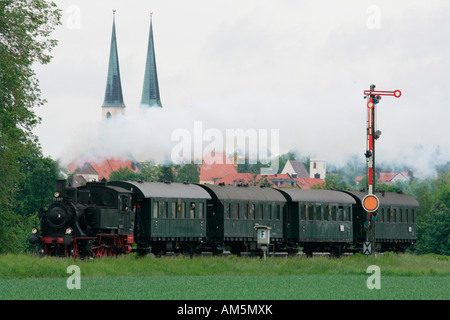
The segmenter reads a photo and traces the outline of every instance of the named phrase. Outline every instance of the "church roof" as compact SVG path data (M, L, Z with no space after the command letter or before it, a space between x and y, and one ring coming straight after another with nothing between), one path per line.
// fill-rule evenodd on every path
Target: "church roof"
M147 55L143 89L142 92L141 107L162 107L160 97L158 81L156 65L155 55L153 34L152 25L152 18L150 15L150 26Z
M110 51L109 63L106 88L105 93L104 101L102 107L125 107L123 99L118 57L117 43L116 39L115 20L115 14L113 10L113 22L111 42Z

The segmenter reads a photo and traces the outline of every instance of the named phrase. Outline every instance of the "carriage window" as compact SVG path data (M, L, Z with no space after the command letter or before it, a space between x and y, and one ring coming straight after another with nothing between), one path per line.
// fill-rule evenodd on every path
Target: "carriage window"
M229 204L225 207L228 208L225 210L227 210L226 214L226 218L229 219L231 218L231 203L227 203Z
M280 217L281 205L275 205L275 218L276 220L280 220Z
M337 209L337 220L342 221L346 220L345 219L344 212L344 208L343 206L339 206Z
M340 220L338 219L337 218L337 210L336 206L333 205L331 208L331 220L333 221Z
M411 222L414 223L416 219L415 212L414 208L413 210L412 208L412 217Z
M153 211L153 218L157 218L158 216L159 203L156 201L154 202Z
M186 204L184 201L181 205L181 218L185 218L186 216Z
M239 205L238 202L235 206L236 219L239 219Z
M268 206L267 204L267 209L266 209L267 211L265 212L268 212L268 217L266 216L268 219L272 219L272 206L270 203Z
M172 218L176 218L176 204L177 203L173 202L171 204L171 216Z
M244 204L244 219L248 219L248 204L246 204L248 203Z
M204 204L203 203L199 203L198 212L199 217L197 218L203 219L204 217L203 211L204 207Z
M167 218L167 202L160 201L159 204L158 218Z
M192 202L190 203L189 216L192 220L193 219L195 218L195 210L196 206L195 202Z
M321 206L315 206L314 210L315 214L314 218L316 219L314 220L320 220L321 218Z
M258 206L258 215L259 219L263 219L263 206L264 205L260 204Z

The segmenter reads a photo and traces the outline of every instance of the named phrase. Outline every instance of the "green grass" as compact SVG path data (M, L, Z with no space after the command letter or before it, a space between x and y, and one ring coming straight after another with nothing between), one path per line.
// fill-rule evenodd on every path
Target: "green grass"
M0 280L0 299L28 300L79 299L87 300L120 299L146 300L150 299L167 300L224 300L267 300L328 299L408 299L439 299L446 300L450 299L449 287L450 283L450 277L417 277L381 276L381 290L369 290L366 285L367 276L345 275L307 275L303 276L270 276L266 277L254 276L162 276L156 277L148 276L126 277L101 277L81 278L81 289L68 290L66 286L66 279L61 278L41 279Z
M16 255L9 254L0 256L0 299L138 299L206 299L210 300L233 299L281 299L285 300L300 299L450 299L450 257L429 255L425 256L386 254L377 257L356 255L334 259L325 257L303 258L270 258L265 262L259 258L217 257L195 257L191 259L187 257L159 258L151 257L139 258L133 255L82 261L75 261L68 258L38 257L30 255ZM70 274L66 272L69 265L76 265L80 267L81 275L81 290L69 290L65 284ZM381 276L381 290L369 290L365 283L371 274L365 273L370 265L380 266Z
M383 275L402 276L450 276L450 260L448 256L425 255L421 256L408 254L399 255L388 253L377 257L357 255L343 257L336 259L325 257L303 258L270 258L265 262L258 258L241 258L233 256L223 257L196 257L192 259L188 257L157 258L149 256L142 258L132 255L90 260L75 260L67 258L44 257L40 258L32 255L0 255L0 279L48 278L67 277L67 266L76 265L80 267L83 276L88 277L148 276L244 276L284 276L307 275L366 275L367 267L371 265L379 266Z

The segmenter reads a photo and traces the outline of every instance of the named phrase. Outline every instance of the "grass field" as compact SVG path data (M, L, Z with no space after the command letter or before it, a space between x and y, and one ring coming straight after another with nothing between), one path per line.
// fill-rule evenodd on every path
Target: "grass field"
M369 257L357 255L333 259L325 257L303 258L270 258L265 262L258 258L216 257L196 257L192 259L184 257L162 258L129 256L82 261L48 257L42 258L26 255L0 255L0 299L84 299L170 299L181 300L188 299L229 300L260 299L282 300L301 299L439 299L446 300L450 299L450 257L385 254L378 257ZM69 290L66 284L72 273L66 273L69 265L76 265L81 269L80 289ZM366 269L371 265L377 265L380 269L380 279L381 289L368 290L366 282L371 275Z

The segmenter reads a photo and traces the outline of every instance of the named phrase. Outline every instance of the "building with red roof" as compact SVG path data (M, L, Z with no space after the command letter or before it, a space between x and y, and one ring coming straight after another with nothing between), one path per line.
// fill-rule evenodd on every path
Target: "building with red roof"
M92 181L99 181L103 179L109 180L110 174L114 171L116 171L121 168L128 168L134 172L138 172L140 169L140 164L136 160L132 159L125 159L109 158L107 159L91 161L74 161L67 166L70 172L74 173L73 186L78 186L84 183Z
M294 188L309 189L313 186L320 185L324 183L322 179L304 177L300 178L297 177L288 173L267 175L248 173L238 173L236 166L225 154L217 154L204 159L200 168L200 175L199 182L202 184L221 184L230 185L245 184L254 185L269 184L276 188Z
M407 182L413 177L413 173L411 172L380 172L382 173L377 173L377 181L384 184L389 185L393 185L398 182ZM355 179L356 184L360 184L358 183L366 176L359 176L355 178Z

